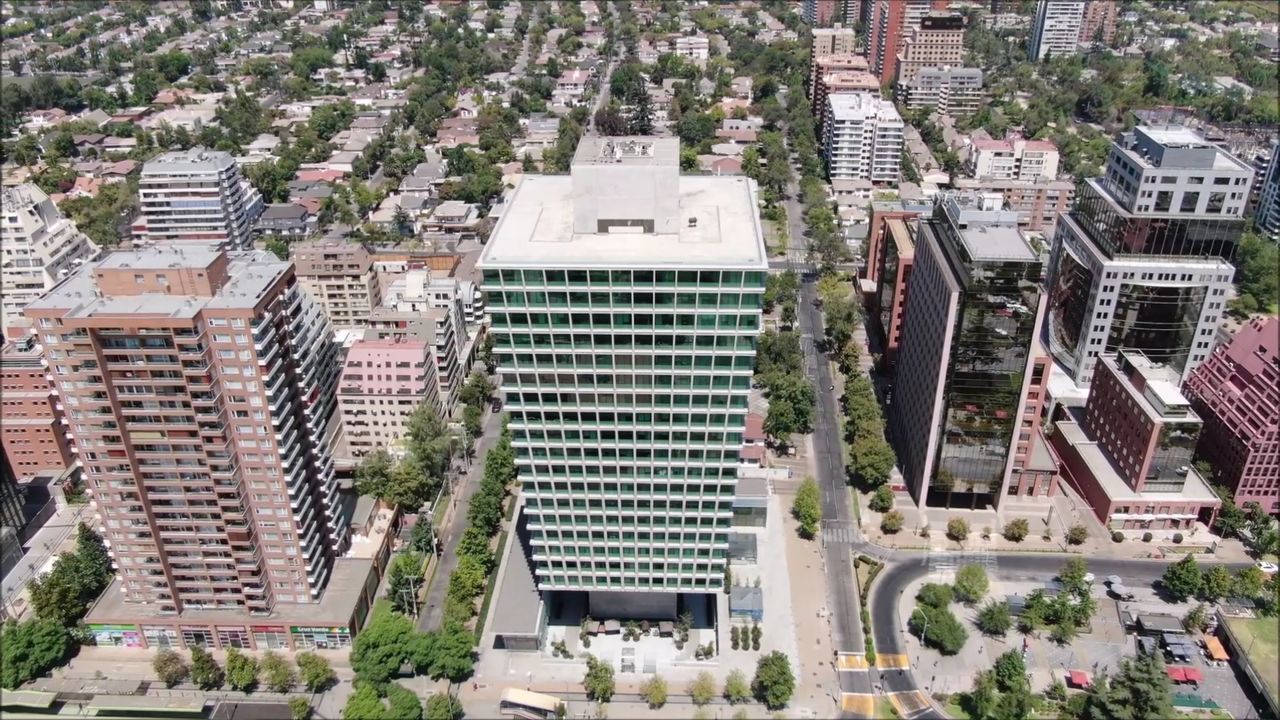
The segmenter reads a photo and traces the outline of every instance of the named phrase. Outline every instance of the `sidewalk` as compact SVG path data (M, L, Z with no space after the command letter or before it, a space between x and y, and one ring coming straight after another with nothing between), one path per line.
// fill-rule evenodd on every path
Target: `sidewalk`
M11 616L20 619L29 611L29 605L25 592L28 583L35 577L45 572L51 571L55 560L61 552L73 550L78 523L88 514L89 505L79 504L61 508L24 544L30 549L3 578L3 583L0 587L0 618Z
M445 549L434 572L417 623L418 630L429 631L438 629L441 624L449 580L458 563L456 548L462 534L466 527L466 519L470 501L480 485L486 455L497 443L502 427L501 414L487 412L484 430L475 447L475 458L466 472L458 481L458 492L450 498L456 505L445 529L439 532Z

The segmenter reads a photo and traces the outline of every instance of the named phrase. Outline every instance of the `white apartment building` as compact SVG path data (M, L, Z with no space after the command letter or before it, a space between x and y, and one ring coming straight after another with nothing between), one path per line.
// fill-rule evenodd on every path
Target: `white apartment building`
M94 260L99 255L99 248L81 232L72 221L64 217L44 191L34 184L22 184L0 190L0 331L11 336L10 328L21 326L22 309L84 263Z
M679 56L690 60L700 65L706 63L710 56L710 43L708 38L704 36L681 36L676 39L673 45L674 53Z
M1029 39L1028 55L1032 61L1039 61L1050 55L1054 56L1075 55L1079 48L1079 37L1084 18L1086 4L1085 0L1039 0L1034 21Z
M1139 126L1113 144L1103 177L1087 179L1076 196L1072 211L1060 218L1054 240L1048 286L1050 295L1047 322L1050 350L1077 387L1088 386L1099 354L1138 349L1151 359L1171 366L1184 380L1211 353L1234 273L1232 262L1246 223L1243 214L1253 176L1252 167L1182 126Z
M971 144L967 170L975 178L1001 181L1012 180L1035 182L1041 180L1051 181L1057 178L1059 163L1059 153L1053 142L1012 138L1004 140L976 140Z
M939 113L955 117L977 112L983 97L983 71L977 68L949 67L926 67L916 71L913 79L898 87L908 109L935 108Z
M829 95L823 130L823 149L830 180L847 179L864 180L876 183L897 183L899 178L905 124L892 102L867 93L838 93Z
M195 148L191 150L164 153L146 162L141 172L139 183L140 216L132 228L135 241L213 243L224 249L248 249L252 244L252 226L263 209L262 196L242 175L232 156L225 152Z
M675 618L679 594L705 597L722 591L765 278L768 270L754 182L745 177L681 176L678 144L676 139L583 137L568 175L526 175L516 188L479 261L525 505L531 568L540 591L586 591L592 617Z

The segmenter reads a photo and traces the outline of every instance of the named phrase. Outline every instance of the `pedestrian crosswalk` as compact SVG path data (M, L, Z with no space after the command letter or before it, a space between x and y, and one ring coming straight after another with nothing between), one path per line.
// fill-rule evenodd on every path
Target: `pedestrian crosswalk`
M823 544L844 543L852 544L856 542L858 538L855 530L851 523L840 521L824 521L821 533L821 537Z
M927 563L931 573L945 573L954 571L963 565L979 565L989 572L995 569L998 563L996 556L986 550L956 552L948 551L928 553Z

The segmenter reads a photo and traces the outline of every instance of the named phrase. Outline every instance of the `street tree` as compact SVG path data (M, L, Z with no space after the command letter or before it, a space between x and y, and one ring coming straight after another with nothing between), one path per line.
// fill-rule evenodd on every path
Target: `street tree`
M583 680L583 685L589 700L601 703L606 703L613 697L615 686L613 667L596 659L593 655L587 655L587 671Z
M241 652L239 648L232 647L227 651L226 666L226 682L234 690L249 693L255 689L258 683L258 663L256 659Z
M459 701L447 693L436 693L428 697L423 714L424 720L460 720L463 714L463 710Z
M355 690L348 698L342 712L343 720L384 720L386 716L386 709L375 685L367 683L357 685Z
M1199 594L1203 586L1203 577L1194 555L1186 555L1183 559L1169 566L1162 577L1162 586L1168 594L1176 600L1182 602Z
M706 705L715 697L716 691L714 679L709 672L701 671L688 686L688 692L694 704L700 707Z
M1012 627L1013 623L1011 611L1007 601L999 601L991 599L979 610L976 620L977 627L985 634L994 637L1004 637Z
M388 586L387 595L395 611L407 615L416 616L419 606L417 597L423 578L423 556L414 550L396 555L388 571Z
M993 665L993 672L999 689L1003 692L1009 692L1026 689L1028 685L1027 670L1021 651L1011 650L999 656Z
M1015 542L1019 542L1024 539L1029 533L1029 522L1025 519L1019 518L1011 521L1005 524L1002 534L1005 539Z
M750 686L744 673L740 670L736 669L730 671L726 678L722 694L725 699L732 705L749 702L751 698Z
M792 511L793 515L799 523L799 531L802 537L810 540L816 535L821 517L820 493L816 481L810 477L806 477L798 489L793 502Z
M312 693L322 692L332 686L336 680L336 674L327 659L312 652L300 652L296 657L296 663L298 667L302 683Z
M195 646L191 649L192 658L191 665L191 680L202 690L212 690L222 687L225 681L225 673L214 658L203 647Z
M384 716L389 720L394 719L421 720L423 713L422 704L418 696L412 691L398 683L391 683L386 687L387 699L389 706Z
M1263 587L1266 580L1265 574L1255 566L1250 566L1239 571L1235 579L1234 592L1236 596L1253 599L1260 597L1263 593Z
M869 502L869 508L876 512L883 513L887 512L893 508L894 500L894 495L892 489L885 485L878 487Z
M157 653L152 662L153 669L162 682L168 687L172 687L186 680L190 674L190 668L180 654L171 649L163 648Z
M1103 676L1096 678L1087 692L1081 716L1082 720L1163 720L1177 715L1174 709L1169 681L1164 669L1164 664L1158 655L1141 653L1132 660L1121 660L1118 672L1112 677Z
M985 596L990 585L984 568L980 565L971 564L962 566L957 572L954 584L954 593L957 600L970 605L975 604Z
M902 528L905 521L905 517L901 511L895 510L891 510L883 515L881 522L881 530L886 533L893 534L899 532Z
M752 683L752 691L757 700L763 703L771 710L778 710L786 706L794 693L795 679L789 660L786 655L778 651L774 651L758 660L756 671Z
M856 477L860 478L866 486L882 485L889 479L896 461L896 456L892 447L880 436L856 438L851 447L851 468Z
M3 640L0 644L0 688L15 689L61 665L69 658L75 643L67 627L53 620L32 619L19 623L10 618L0 630Z
M266 650L263 655L260 662L260 670L265 684L272 692L283 693L290 691L297 682L297 672L287 659L272 650Z
M667 682L660 675L653 675L643 682L640 688L640 693L643 698L651 709L659 709L666 704L668 696L668 689Z
M1235 583L1230 571L1220 565L1214 565L1203 573L1202 585L1198 596L1202 599L1210 602L1214 602L1231 594Z
M404 615L392 611L375 615L367 628L356 637L351 655L351 665L356 674L366 681L375 685L385 684L396 674L407 658L414 633L412 622Z

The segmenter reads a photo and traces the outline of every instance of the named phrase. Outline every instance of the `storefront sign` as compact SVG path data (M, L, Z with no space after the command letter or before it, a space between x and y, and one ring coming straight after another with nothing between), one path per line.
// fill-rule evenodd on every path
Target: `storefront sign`
M291 626L289 630L293 633L306 634L320 633L325 634L349 634L349 628L345 627L335 626L324 627L318 626Z
M286 626L271 626L259 625L257 626L250 626L250 631L257 633L259 632L264 633L282 633L286 631Z

